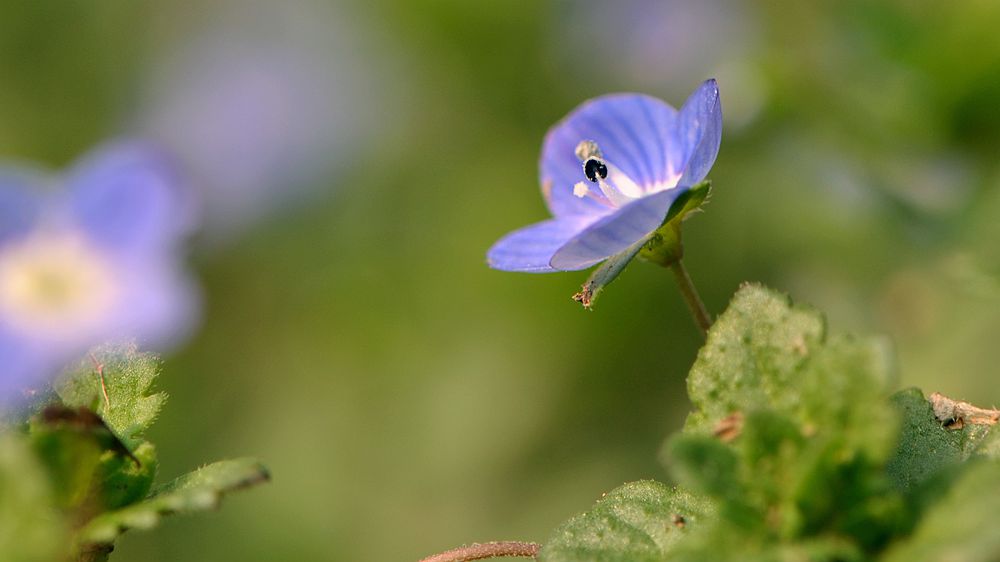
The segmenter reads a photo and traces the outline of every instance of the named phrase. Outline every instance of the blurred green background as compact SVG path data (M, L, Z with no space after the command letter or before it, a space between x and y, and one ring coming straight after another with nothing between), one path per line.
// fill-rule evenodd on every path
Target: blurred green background
M324 162L295 188L270 178L255 217L219 235L226 205L205 211L206 229L191 242L192 263L205 291L203 325L187 344L168 354L160 386L172 396L151 437L161 450L161 478L169 478L216 458L252 454L265 460L275 475L272 484L231 498L218 514L174 520L153 533L130 533L118 545L113 561L411 560L467 542L500 539L543 540L557 524L624 480L664 477L655 455L664 437L681 425L687 409L684 378L700 341L667 272L649 264L635 263L589 313L569 299L587 274L522 275L488 270L483 253L503 233L547 216L535 178L540 143L547 128L585 98L612 91L645 91L678 105L701 80L715 75L720 83L725 123L710 206L686 225L687 266L712 312L720 312L739 283L758 280L826 311L833 329L888 334L899 352L900 383L987 405L1000 403L996 366L1000 358L1000 123L1000 4L993 0L796 3L677 0L662 2L408 0L364 2L22 2L0 1L0 155L60 167L108 137L143 134L150 90L170 89L172 80L155 79L163 59L223 26L267 47L291 43L331 72L330 107L353 119L333 128L329 145L305 143L303 160ZM338 42L304 42L294 23L276 23L285 12ZM285 117L309 125L323 104Z

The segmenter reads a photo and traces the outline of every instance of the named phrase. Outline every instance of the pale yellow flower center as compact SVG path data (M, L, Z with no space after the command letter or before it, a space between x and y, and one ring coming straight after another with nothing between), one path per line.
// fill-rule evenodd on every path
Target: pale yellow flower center
M0 249L0 316L7 326L16 330L54 338L71 335L101 322L101 317L118 297L119 288L106 259L99 250L72 233L42 231Z

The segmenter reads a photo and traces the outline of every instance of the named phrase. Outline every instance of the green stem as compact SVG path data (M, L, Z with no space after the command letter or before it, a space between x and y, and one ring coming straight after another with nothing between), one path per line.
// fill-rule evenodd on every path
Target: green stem
M681 261L677 260L670 265L670 269L674 274L680 289L682 295L689 308L695 323L701 331L703 336L706 336L708 330L711 326L712 320L695 287L687 271Z

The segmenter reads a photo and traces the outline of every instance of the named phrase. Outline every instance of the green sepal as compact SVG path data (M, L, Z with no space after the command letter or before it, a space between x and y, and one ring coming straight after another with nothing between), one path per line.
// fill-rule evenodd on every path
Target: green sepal
M638 255L646 260L667 267L682 259L683 255L683 249L681 233L681 224L693 213L699 210L709 197L711 190L711 182L706 180L694 185L682 194L673 202L663 223L648 239Z
M579 292L573 295L573 299L589 310L603 290L623 272L625 268L644 247L650 238L645 237L622 252L607 259L592 273Z

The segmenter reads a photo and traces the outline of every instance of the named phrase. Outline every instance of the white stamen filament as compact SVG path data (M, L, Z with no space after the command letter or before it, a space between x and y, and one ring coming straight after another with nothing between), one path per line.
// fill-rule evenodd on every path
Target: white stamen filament
M579 198L588 197L601 204L610 208L615 208L615 206L604 194L603 190L596 190L591 188L590 182L581 181L574 185L574 195Z
M601 191L608 200L616 207L620 207L634 199L626 195L605 179L599 178L598 181L598 185Z

